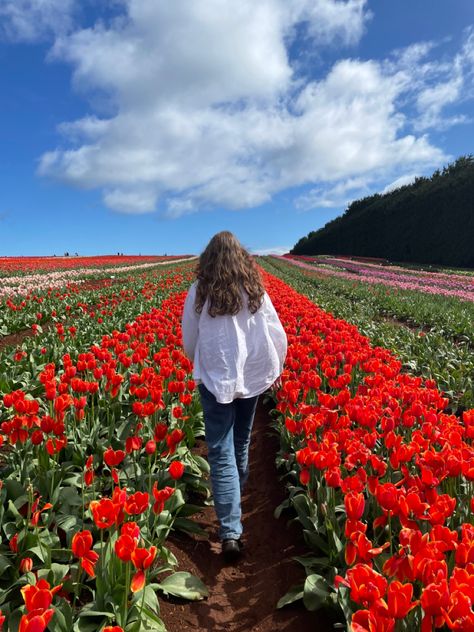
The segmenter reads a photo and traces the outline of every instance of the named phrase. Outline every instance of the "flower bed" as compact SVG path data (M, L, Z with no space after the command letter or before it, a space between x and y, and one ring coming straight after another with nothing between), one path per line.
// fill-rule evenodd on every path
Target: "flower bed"
M193 396L194 386L190 373L191 365L180 348L180 317L185 294L176 292L159 307L143 313L125 327L102 337L101 343L82 350L74 361L68 353L42 367L29 383L4 394L0 414L2 437L8 445L3 452L3 482L0 494L3 541L0 552L1 608L12 630L86 631L132 629L163 630L156 591L196 599L207 594L204 585L187 573L173 573L158 582L159 575L174 570L177 562L164 543L171 528L196 531L197 527L188 517L198 508L185 503L186 488L208 493L202 474L208 465L190 452L195 436L202 432L201 414ZM182 274L177 274L177 282L182 284Z
M474 578L474 529L472 525L472 482L474 478L474 410L464 412L462 419L444 412L449 402L433 381L401 373L401 364L389 350L375 347L352 326L323 311L282 282L267 275L268 290L288 334L289 350L281 386L276 394L283 448L279 460L289 472L289 502L298 514L307 543L318 554L303 560L308 574L305 584L294 589L282 600L281 605L300 598L311 608L339 604L355 632L371 631L452 629L465 631L474 629L472 606Z
M449 297L454 297L470 302L474 302L474 280L470 277L459 275L405 270L398 267L389 270L385 267L367 264L363 265L354 261L343 261L338 259L328 258L313 260L315 264L307 263L308 258L289 256L276 257L305 269L316 270L321 274L332 276L343 279L362 281L371 284L380 284L396 288L419 291L425 293ZM330 265L335 269L329 269Z
M179 322L185 293L176 291L187 278L179 273L134 293L151 302L158 291L165 298L122 327L112 329L97 343L80 348L76 338L52 331L59 341L54 357L27 374L27 357L18 358L18 371L11 371L15 387L4 393L0 414L2 436L5 441L1 495L2 544L0 550L0 607L13 630L89 631L162 630L157 592L201 599L207 591L197 578L175 571L176 560L166 547L166 536L173 527L195 532L200 528L188 518L197 508L186 503L187 489L206 494L206 462L190 452L195 436L202 433L202 420L190 373L191 365L182 353ZM449 401L433 382L401 372L401 363L389 350L373 346L354 326L331 316L277 278L266 275L266 286L289 336L288 358L275 401L282 446L278 461L287 471L289 497L285 504L294 507L312 554L300 559L306 567L307 580L282 599L280 605L302 598L309 609L330 606L340 608L354 632L447 629L474 630L472 607L474 576L472 505L474 411L465 411L462 419L446 412Z

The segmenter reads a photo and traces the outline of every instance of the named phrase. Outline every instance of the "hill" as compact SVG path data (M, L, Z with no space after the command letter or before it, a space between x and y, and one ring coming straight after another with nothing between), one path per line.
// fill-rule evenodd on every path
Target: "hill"
M392 261L404 261L462 267L474 267L474 156L462 156L441 171L437 170L431 177L419 177L411 184L384 194L377 194L352 202L343 215L331 221L318 231L311 232L297 242L290 253L307 255L324 254L350 255L387 258Z

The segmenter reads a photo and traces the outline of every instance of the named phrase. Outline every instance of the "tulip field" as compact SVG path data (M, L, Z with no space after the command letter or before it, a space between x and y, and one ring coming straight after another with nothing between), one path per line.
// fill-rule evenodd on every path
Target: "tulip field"
M151 258L84 261L76 268L64 261L0 261L0 623L10 632L135 632L166 629L159 603L170 598L205 600L209 590L198 577L181 568L166 542L171 531L204 536L194 516L210 497L207 461L192 449L203 434L202 414L189 360L181 348L180 317L187 289L194 278L194 260ZM287 333L289 345L284 373L272 392L272 426L281 439L275 459L287 491L286 500L275 511L275 529L285 528L283 516L298 521L307 552L298 558L307 578L280 597L279 608L298 603L310 610L329 609L353 632L474 631L474 524L473 520L474 450L474 303L467 297L472 277L449 284L449 273L419 285L443 288L443 293L334 276L271 256L260 260L267 289Z

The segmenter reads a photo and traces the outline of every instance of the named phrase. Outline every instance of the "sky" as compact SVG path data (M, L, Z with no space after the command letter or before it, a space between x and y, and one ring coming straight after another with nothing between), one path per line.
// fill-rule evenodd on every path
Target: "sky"
M286 252L303 236L341 214L352 200L396 188L474 151L474 1L465 0L231 0L0 0L0 255L105 254L199 254L216 231L231 230L252 253Z

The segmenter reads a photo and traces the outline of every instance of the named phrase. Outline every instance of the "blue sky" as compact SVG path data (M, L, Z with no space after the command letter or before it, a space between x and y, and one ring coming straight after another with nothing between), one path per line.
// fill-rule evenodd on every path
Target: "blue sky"
M67 251L84 255L120 252L132 254L199 253L215 231L230 229L252 251L283 251L342 212L351 200L407 182L474 150L474 3L470 0L399 0L392 2L353 0L189 0L0 0L0 172L1 176L0 223L1 255L45 255Z

